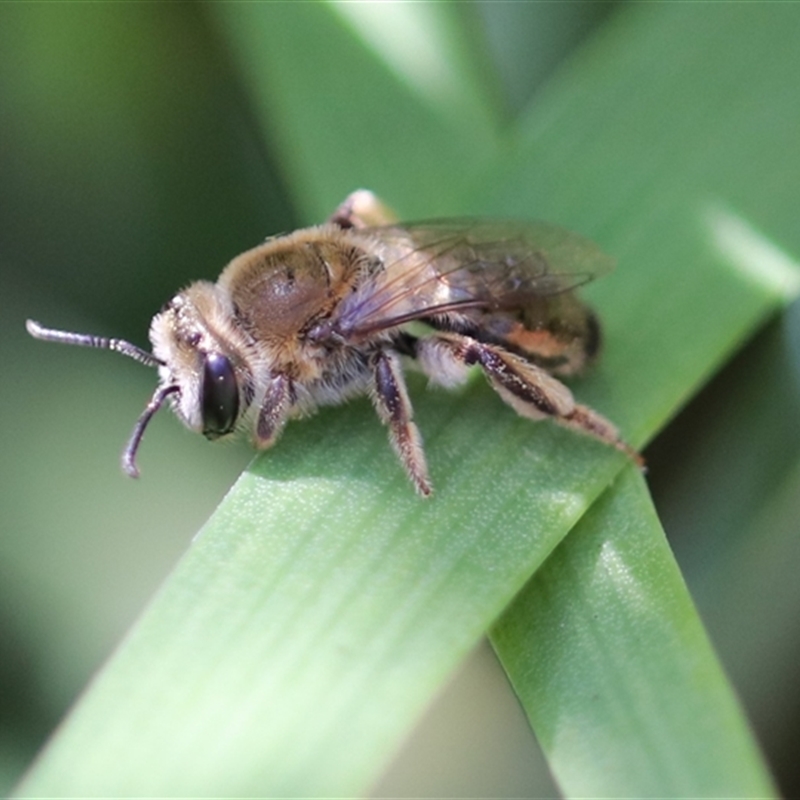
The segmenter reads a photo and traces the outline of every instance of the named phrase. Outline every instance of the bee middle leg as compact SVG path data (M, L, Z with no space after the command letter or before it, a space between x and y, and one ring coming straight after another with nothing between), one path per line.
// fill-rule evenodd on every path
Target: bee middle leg
M387 206L372 192L368 190L361 189L353 192L344 200L329 218L328 222L335 224L344 229L356 228L375 227L392 224L398 220L395 213Z
M418 341L417 357L423 370L433 381L448 385L459 383L466 378L466 367L477 365L481 367L490 384L506 403L522 416L536 420L549 417L559 424L586 434L621 451L642 467L643 463L640 455L629 445L622 440L616 427L602 415L587 406L576 403L569 389L546 371L523 358L496 345L488 344L460 334L442 333Z
M380 418L388 426L391 444L418 492L424 496L430 495L432 491L420 433L412 419L413 410L408 396L399 356L393 352L381 351L373 357L373 380L371 391L373 403Z

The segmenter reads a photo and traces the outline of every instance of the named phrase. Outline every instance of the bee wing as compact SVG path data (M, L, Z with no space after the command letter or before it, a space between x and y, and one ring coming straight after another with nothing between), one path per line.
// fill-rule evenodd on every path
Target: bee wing
M556 314L569 316L585 312L583 304L569 294L572 290L611 270L615 262L590 240L557 226L539 222L486 221L465 219L435 221L365 229L361 232L378 244L377 250L383 254L383 268L378 270L341 304L334 325L344 337L358 338L417 319L476 309L487 311L527 311L529 320L532 311L545 322Z

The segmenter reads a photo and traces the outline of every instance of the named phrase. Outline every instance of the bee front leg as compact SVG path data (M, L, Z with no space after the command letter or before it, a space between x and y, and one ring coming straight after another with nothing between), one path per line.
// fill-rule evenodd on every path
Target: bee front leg
M360 189L353 192L342 202L333 214L329 217L328 222L346 229L354 228L377 227L391 224L397 221L397 217L391 209L380 201L372 191Z
M479 365L494 389L518 414L536 420L549 417L559 424L586 434L621 451L641 467L644 463L639 453L622 440L616 427L607 419L589 407L576 403L570 390L558 380L541 368L499 346L483 343L469 337L456 334L439 334L420 341L417 356L424 371L436 380L449 385L459 382L464 373L464 366Z
M413 411L408 395L398 354L382 351L373 357L373 381L371 394L373 403L380 418L389 428L390 441L418 492L424 496L429 496L432 490L420 434L412 419Z
M254 430L254 444L260 449L265 449L269 447L277 440L285 425L293 401L294 391L289 378L280 374L274 376L270 382L261 403Z

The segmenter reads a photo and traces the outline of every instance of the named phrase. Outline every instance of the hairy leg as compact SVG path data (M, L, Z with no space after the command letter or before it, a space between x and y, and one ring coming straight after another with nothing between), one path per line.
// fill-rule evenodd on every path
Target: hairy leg
M389 351L381 351L373 357L373 371L372 400L379 416L389 429L390 442L419 493L425 496L431 495L432 490L420 434L412 419L413 410L408 397L399 356Z
M622 440L616 427L602 415L586 406L576 403L570 390L558 380L541 368L499 346L483 343L469 337L457 334L439 334L419 341L417 346L418 358L423 370L436 382L451 386L464 379L467 366L480 365L494 390L520 415L536 420L549 417L560 424L586 434L623 452L640 466L644 465L641 456L630 446Z
M270 382L260 407L255 426L254 435L254 444L260 449L265 449L271 446L279 436L287 420L292 402L293 391L290 379L283 375L276 375Z

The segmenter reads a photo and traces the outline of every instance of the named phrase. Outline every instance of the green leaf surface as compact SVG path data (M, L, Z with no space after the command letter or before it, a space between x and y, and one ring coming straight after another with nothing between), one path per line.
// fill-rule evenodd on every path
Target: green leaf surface
M213 5L211 11L232 44L231 49L265 136L277 147L289 190L310 225L325 219L350 191L362 187L377 189L391 203L414 217L452 215L453 205L479 173L493 163L500 142L491 106L463 39L466 31L457 3L394 4L302 3L259 4ZM405 44L410 37L415 42L412 49Z
M365 792L444 680L626 464L622 456L565 430L520 420L477 379L460 393L424 393L420 381L410 383L438 494L427 503L414 496L365 400L290 427L281 443L243 474L120 649L90 687L19 790L24 795L349 795ZM632 444L644 444L747 335L797 287L789 260L757 230L761 227L795 245L784 207L797 194L794 185L753 183L753 162L765 175L797 157L791 128L751 120L753 109L780 104L780 70L799 59L783 25L746 8L720 16L693 6L691 26L674 6L627 10L544 92L504 153L468 80L456 109L426 103L328 7L317 3L214 6L230 36L267 135L283 155L281 163L301 209L318 218L356 185L367 185L413 216L474 211L551 219L593 237L620 260L618 270L589 291L606 324L606 353L597 372L575 384L576 394L618 422ZM641 584L645 607L665 609L667 626L689 619L695 644L701 639L669 563L653 568L646 549L631 554L630 569L654 580ZM599 733L624 760L630 727L625 718L608 714ZM767 786L737 719L733 759L745 752L746 786ZM715 680L707 735L735 716L727 691ZM541 738L572 705L567 687L535 719ZM596 794L585 760L561 784ZM715 661L700 644L698 674L715 675ZM672 785L693 785L691 768L676 764ZM618 658L636 660L640 645L628 640ZM640 497L625 502L626 519L635 519ZM521 652L528 646L522 629L512 645ZM575 543L580 561L597 552ZM483 171L480 192L464 193ZM710 742L712 752L725 751L725 738ZM662 758L678 757L665 740ZM303 15L296 31L289 16Z
M642 478L628 468L586 514L518 596L492 630L491 640L531 721L559 786L567 797L766 797L775 795L766 773L758 768L759 756L729 685L715 657L663 533Z

